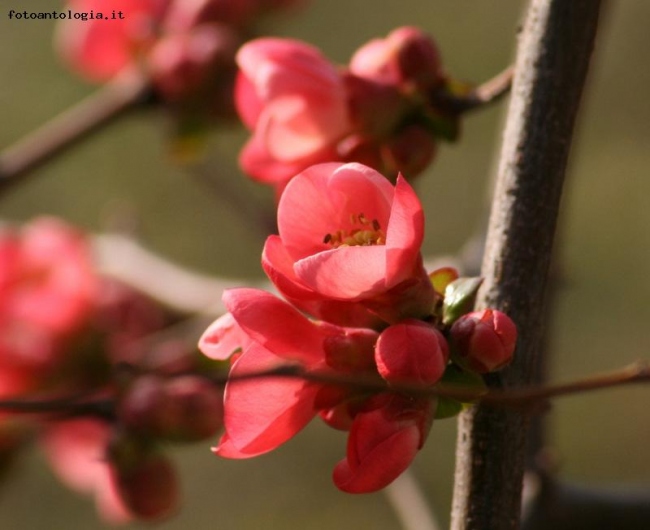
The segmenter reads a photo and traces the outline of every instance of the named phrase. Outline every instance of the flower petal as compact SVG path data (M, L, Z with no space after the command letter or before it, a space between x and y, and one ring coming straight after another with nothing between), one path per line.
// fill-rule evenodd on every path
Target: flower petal
M317 386L304 381L281 378L266 377L252 380L232 381L227 384L224 398L226 437L221 445L214 450L217 455L234 458L252 457L272 450L293 437L315 416L314 400L318 390ZM244 374L267 370L282 364L283 360L257 344L252 344L233 365L230 376L235 378Z

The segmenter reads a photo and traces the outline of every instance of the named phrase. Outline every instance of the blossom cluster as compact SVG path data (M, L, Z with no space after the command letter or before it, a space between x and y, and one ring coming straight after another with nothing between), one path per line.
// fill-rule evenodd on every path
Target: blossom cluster
M480 374L499 369L511 360L516 342L516 327L507 316L496 310L469 312L480 281L460 278L454 269L446 268L427 274L420 251L424 234L424 216L420 202L409 183L399 175L394 186L377 171L357 163L313 165L293 178L285 188L278 205L278 234L267 238L262 257L263 268L285 301L263 290L243 288L226 291L223 298L229 312L211 325L203 335L198 346L209 357L220 360L231 359L230 379L224 392L224 434L213 451L226 458L248 458L268 452L290 439L317 415L334 428L349 431L346 457L335 466L334 483L345 492L362 493L382 489L404 471L424 444L435 416L446 416L456 405L422 392L408 392L409 388L432 389L447 377L463 384L480 385ZM326 383L316 378L290 379L271 374L274 368L297 364L305 374L327 375ZM349 379L382 385L383 391L370 392L367 385L351 384Z
M444 101L457 87L444 72L437 45L431 37L414 27L403 27L395 30L385 38L372 40L356 51L347 67L338 67L325 58L318 49L306 43L290 39L264 38L252 41L243 46L237 54L237 62L241 70L237 79L235 99L240 118L254 133L239 158L243 170L257 180L274 185L281 190L292 176L316 163L335 161L364 163L392 179L400 171L408 177L415 177L433 161L439 139L454 140L458 129L458 115Z
M180 129L193 129L207 117L230 118L235 117L232 96L234 79L237 70L234 58L238 47L246 40L260 17L266 13L290 7L296 3L292 0L68 0L68 7L74 11L120 13L120 17L109 19L94 18L86 21L64 20L59 24L56 43L63 60L74 70L93 82L105 82L122 73L137 71L150 79L156 97L174 112Z
M59 403L63 414L28 416L3 411L0 421L0 454L5 462L22 449L30 438L36 437L55 473L72 489L94 496L102 517L114 522L125 522L134 519L156 519L175 511L179 498L177 480L172 463L161 449L161 441L194 441L213 436L222 427L222 391L211 382L210 373L194 348L178 339L151 342L147 338L172 323L174 317L150 299L118 281L104 277L97 272L87 238L81 232L56 219L43 217L36 219L21 229L5 226L0 231L0 400ZM89 404L107 402L107 406L92 408ZM86 403L88 408L78 414L74 411Z

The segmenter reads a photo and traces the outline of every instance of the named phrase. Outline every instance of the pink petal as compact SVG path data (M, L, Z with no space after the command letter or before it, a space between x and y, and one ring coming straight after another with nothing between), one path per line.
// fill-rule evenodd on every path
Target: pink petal
M332 234L339 230L351 230L359 227L350 216L362 214L370 221L376 220L385 231L387 227L393 195L393 187L382 175L370 168L357 164L323 164L311 167L293 178L285 190L278 206L278 226L280 235L290 255L296 260L332 248L323 241L326 234Z
M387 230L386 247L386 282L388 287L392 287L413 273L413 269L419 261L420 251L424 236L424 215L421 204L413 189L401 175L398 177Z
M322 296L340 300L357 301L371 296L385 289L386 266L385 261L386 257L385 246L360 246L342 247L310 256L296 262L294 269L297 276L301 281Z
M309 366L323 360L322 345L325 335L323 327L309 320L293 307L271 294L261 290L246 288L226 290L223 295L223 300L237 323L246 334L254 341L258 343L281 359L298 361Z
M311 165L328 160L336 160L338 156L334 150L329 148L312 154L308 157L290 161L279 160L272 157L266 144L266 139L260 134L255 134L247 143L240 154L239 162L244 172L260 182L282 185L287 183L290 179Z
M247 334L243 332L230 313L226 314L214 321L205 331L199 341L198 348L207 356L216 360L227 360L236 350L245 348L250 342Z
M350 493L368 493L381 489L389 484L409 467L420 446L422 437L419 429L415 422L396 421L387 416L382 408L371 412L358 414L353 422L348 441L347 458L338 463L334 470L333 478L337 488Z
M314 400L318 390L318 386L299 380L280 378L265 377L246 381L230 381L226 387L224 402L225 410L225 423L227 435L223 445L216 448L215 454L239 458L256 456L274 449L294 436L315 416ZM231 377L235 377L248 373L271 369L282 364L283 360L256 344L252 344L235 363L231 371Z
M254 84L241 72L237 76L235 84L234 95L235 103L237 111L242 121L247 128L254 129L260 114L263 109L263 102L257 95Z
M119 496L113 484L105 453L111 430L109 425L98 420L81 419L55 423L47 429L42 439L46 455L53 469L62 481L71 488L82 493L93 493L99 510L104 518L114 523L123 523L132 519Z
M303 284L296 276L293 269L293 261L286 251L279 236L272 235L267 238L262 255L262 265L267 275L283 296L297 308L322 320L335 324L346 326L373 328L381 324L380 320L359 303L325 299L317 293Z

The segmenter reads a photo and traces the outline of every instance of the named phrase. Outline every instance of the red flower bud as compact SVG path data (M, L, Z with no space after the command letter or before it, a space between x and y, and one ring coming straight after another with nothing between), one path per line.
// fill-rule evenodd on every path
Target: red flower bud
M169 459L132 439L127 437L119 437L114 439L109 449L109 457L111 465L111 477L123 502L130 512L140 519L149 520L156 520L167 516L177 508L179 498L178 483L175 471Z
M146 375L137 379L124 395L118 410L120 420L129 430L145 436L187 441L204 439L214 434L221 428L223 421L222 393L205 379L197 376L181 376L169 379L152 375Z
M451 328L451 340L456 359L462 365L478 373L485 373L495 371L505 366L511 361L515 348L517 336L517 331L514 322L505 314L496 310L487 309L482 311L469 313L459 318Z

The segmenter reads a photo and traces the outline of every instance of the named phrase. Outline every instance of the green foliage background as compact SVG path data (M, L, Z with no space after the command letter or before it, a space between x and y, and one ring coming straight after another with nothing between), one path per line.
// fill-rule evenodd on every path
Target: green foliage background
M552 379L560 381L615 368L637 359L650 357L650 282L648 278L650 259L650 105L648 101L650 37L650 3L645 0L629 0L607 3L572 158L559 237L563 280L554 320ZM0 200L0 218L21 221L40 214L54 214L92 230L101 230L113 212L136 211L143 243L173 260L208 273L259 279L261 240L226 201L217 200L183 170L169 164L163 116L144 113L120 121L37 172L30 181ZM248 461L220 461L209 453L209 442L175 451L185 494L183 513L159 527L166 529L315 529L394 528L398 525L382 494L351 496L338 492L330 481L331 469L345 452L345 436L317 424L274 453ZM309 40L338 62L345 62L359 45L402 24L420 25L437 37L448 70L459 78L481 82L512 60L519 21L526 2L509 0L377 0L306 0L306 9L268 23L268 32ZM648 489L650 472L647 442L650 437L649 388L635 387L558 400L552 408L551 433L564 478L590 484L629 483ZM4 0L0 12L0 147L8 145L95 89L65 70L51 49L53 22L7 20L8 9L42 11L60 7L55 0ZM417 183L427 212L427 254L454 254L482 222L506 103L466 118L461 143L441 147L437 163ZM30 452L3 485L0 494L0 528L33 530L103 528L89 500L79 498L56 483L37 451ZM436 423L414 469L441 520L447 520L451 492L455 429L453 419ZM210 156L215 173L270 203L272 196L239 176L234 158L246 135L235 127L220 130L210 142Z

